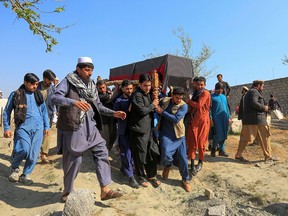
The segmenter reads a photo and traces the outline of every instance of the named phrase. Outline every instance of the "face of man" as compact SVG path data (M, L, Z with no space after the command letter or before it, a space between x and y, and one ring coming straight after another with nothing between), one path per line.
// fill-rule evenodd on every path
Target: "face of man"
M85 80L89 80L93 73L93 69L88 67L87 65L87 67L80 69L81 68L77 67L77 72L79 76L80 77Z
M124 97L128 98L129 97L132 95L133 91L133 85L132 84L127 86L122 87L122 91L124 95Z
M172 101L173 103L178 105L178 103L179 105L182 99L183 99L183 95L179 95L175 94L177 95L172 95Z
M48 79L49 78L44 78L43 82L44 86L48 87L51 86L51 84L54 82Z
M27 91L31 92L35 92L38 86L39 82L32 83L24 81L24 84Z
M264 82L261 86L261 84L259 84L259 89L261 92L264 88Z
M105 94L107 91L107 87L105 83L103 84L97 85L98 92L103 93Z
M205 89L205 88L206 85L204 81L197 81L197 90L201 90Z
M192 84L193 89L195 90L197 87L197 82L195 81L193 81Z
M222 82L222 76L217 76L218 81L221 82Z
M144 81L143 83L139 84L140 87L142 91L146 94L150 92L151 88L151 81Z

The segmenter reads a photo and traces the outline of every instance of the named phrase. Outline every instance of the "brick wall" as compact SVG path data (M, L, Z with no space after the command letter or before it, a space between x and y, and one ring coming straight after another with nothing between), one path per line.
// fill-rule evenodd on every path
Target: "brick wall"
M279 79L269 80L264 82L265 87L264 85L263 95L267 103L268 103L271 93L276 98L284 110L285 113L288 113L288 77L285 78L281 78ZM240 102L241 96L242 86L245 86L249 88L251 87L252 83L248 83L239 85L235 86L232 86L229 95L229 103L231 108L231 112L234 113L235 111L236 105Z

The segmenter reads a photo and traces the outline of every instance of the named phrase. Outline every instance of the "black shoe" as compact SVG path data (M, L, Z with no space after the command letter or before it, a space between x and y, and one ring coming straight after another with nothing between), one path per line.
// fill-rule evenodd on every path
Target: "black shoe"
M138 189L139 187L139 185L135 179L133 175L132 177L129 178L129 185L133 188Z
M212 148L211 151L211 157L216 157L216 150Z
M197 170L195 166L192 166L191 168L191 172L192 176L196 176L197 174Z
M219 156L228 157L229 155L224 151L219 151Z
M197 172L200 172L198 171L202 170L203 162L201 161L199 161L197 166L196 167Z

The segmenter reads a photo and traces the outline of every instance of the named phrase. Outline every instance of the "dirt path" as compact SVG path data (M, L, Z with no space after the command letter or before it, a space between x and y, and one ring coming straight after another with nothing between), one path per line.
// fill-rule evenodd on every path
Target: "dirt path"
M179 171L174 167L169 176L168 180L162 181L162 185L155 190L151 185L147 188L133 189L127 186L127 180L119 171L119 155L111 153L112 178L114 182L111 188L123 190L125 195L117 200L101 202L99 196L99 187L95 175L92 159L90 153L85 153L81 170L76 182L76 189L90 189L95 191L95 215L184 215L207 215L207 209L212 206L225 205L227 215L288 215L288 136L287 129L275 129L272 123L272 145L274 154L283 158L279 162L272 164L264 164L262 156L262 151L258 145L248 145L244 155L251 161L250 165L238 163L233 159L240 136L230 135L227 142L227 151L231 156L227 158L217 157L213 159L208 151L203 169L198 175L191 180L192 189L191 193L186 193L181 186ZM61 156L55 154L55 144L51 152L52 164L37 164L32 176L35 183L31 186L25 186L19 183L10 183L7 179L10 164L9 159L13 148L7 146L11 140L3 139L1 130L0 161L0 215L28 216L45 215L61 215L64 205L58 201L62 190L62 177L63 179ZM203 194L206 188L211 189L215 195L213 199L209 199ZM158 172L159 178L163 169L159 168ZM56 140L55 130L52 134L54 140Z

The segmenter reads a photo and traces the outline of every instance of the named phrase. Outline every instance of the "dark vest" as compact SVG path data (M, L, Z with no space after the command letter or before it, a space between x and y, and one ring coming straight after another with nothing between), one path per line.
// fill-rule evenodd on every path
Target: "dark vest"
M74 106L71 107L67 106L60 106L59 111L59 113L57 123L57 128L58 128L64 131L77 131L79 128L81 122L80 121L80 114L81 110L78 107ZM93 104L90 104L94 112L94 118L96 122L98 130L102 130L102 120L100 114L100 113L95 102L91 103ZM73 99L79 101L80 99L77 89L68 82L69 86L69 91L66 95L65 97Z

